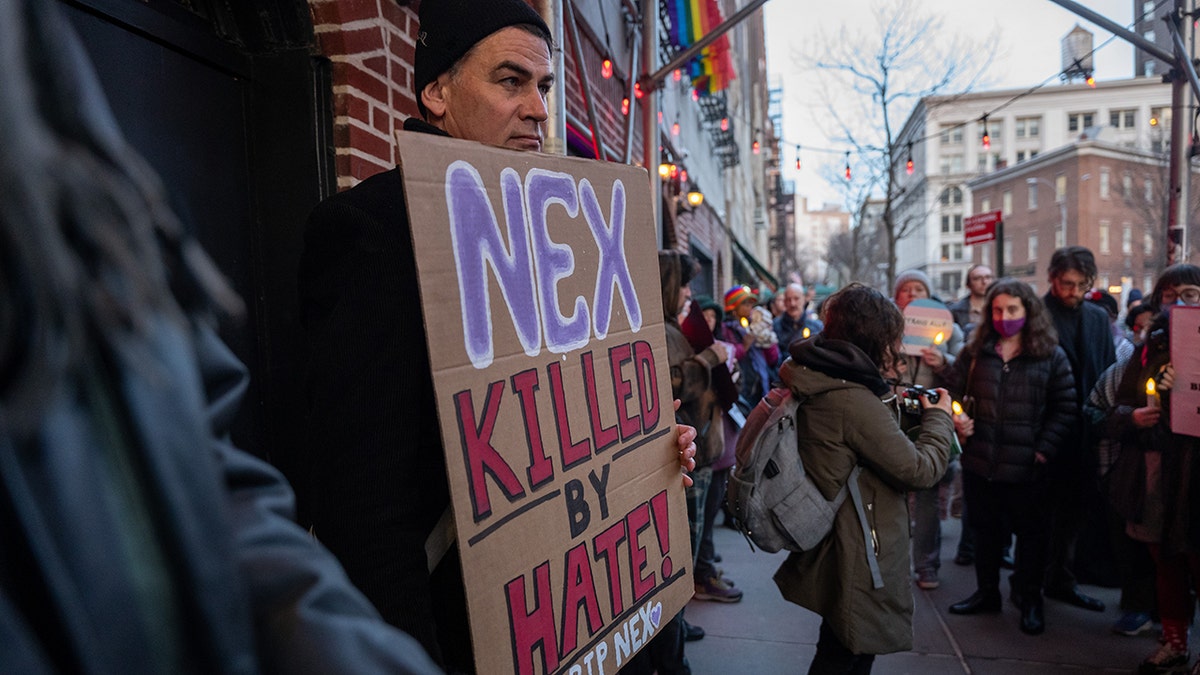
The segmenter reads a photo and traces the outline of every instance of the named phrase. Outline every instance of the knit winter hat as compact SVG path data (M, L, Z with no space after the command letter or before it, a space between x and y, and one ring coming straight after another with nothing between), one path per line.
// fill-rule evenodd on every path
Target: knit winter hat
M897 296L901 288L907 283L913 281L917 281L923 284L926 290L926 296L932 296L932 286L929 277L922 271L915 269L911 269L898 275L893 291L893 301Z
M724 299L724 306L725 312L730 313L739 305L748 298L757 302L757 295L746 285L731 287L725 294Z
M1119 305L1115 297L1103 290L1099 289L1092 289L1085 294L1085 300L1095 303L1105 309L1110 316L1110 320L1116 318L1119 313Z
M695 296L694 300L698 303L701 310L706 310L711 309L715 311L718 324L724 321L724 311L722 305L708 295Z
M1134 302L1143 300L1143 293L1140 289L1136 288L1132 288L1128 293L1127 302L1127 308L1133 304Z
M418 96L426 85L448 70L476 44L500 29L519 24L531 24L549 35L549 29L541 17L523 0L422 0L419 10L419 28L415 54L414 89Z

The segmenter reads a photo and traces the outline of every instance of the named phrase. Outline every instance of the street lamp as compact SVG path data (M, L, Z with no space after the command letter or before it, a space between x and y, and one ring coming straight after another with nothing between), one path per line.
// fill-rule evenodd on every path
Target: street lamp
M1062 199L1058 198L1056 186L1044 178L1038 177L1028 177L1026 180L1027 185L1032 189L1036 189L1037 183L1042 183L1049 187L1054 195L1060 209L1060 219L1058 231L1056 235L1056 240L1055 249L1060 248L1066 245L1066 234L1067 212L1066 200L1064 194Z

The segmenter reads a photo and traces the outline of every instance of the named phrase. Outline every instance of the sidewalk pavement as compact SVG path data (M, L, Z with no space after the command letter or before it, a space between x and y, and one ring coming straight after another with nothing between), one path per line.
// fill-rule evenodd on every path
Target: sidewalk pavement
M882 675L906 673L919 674L1044 675L1052 673L1131 673L1156 646L1157 630L1133 638L1111 633L1111 626L1121 615L1118 590L1081 585L1082 590L1107 604L1103 613L1089 611L1049 599L1045 600L1047 629L1041 636L1028 636L1020 632L1018 611L1008 600L1007 576L1002 574L1003 612L998 615L966 616L950 615L947 606L969 596L975 590L974 569L953 564L962 521L950 519L943 521L943 546L939 588L927 591L913 586L915 602L913 651L877 657L872 673ZM702 640L687 643L686 654L695 675L805 673L814 655L820 618L810 611L783 600L771 577L786 555L751 552L740 532L718 525L714 544L724 561L719 565L746 595L736 604L692 600L684 613L689 622L703 627L707 634Z

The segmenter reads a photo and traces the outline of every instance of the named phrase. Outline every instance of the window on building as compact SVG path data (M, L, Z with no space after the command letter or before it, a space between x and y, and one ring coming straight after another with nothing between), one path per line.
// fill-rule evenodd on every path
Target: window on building
M1143 62L1143 76L1154 76L1156 69L1156 63L1152 60L1148 59Z
M1028 185L1028 210L1034 210L1038 208L1038 184L1035 182Z
M1142 287L1144 294L1148 294L1153 287L1153 282L1154 278L1152 274L1145 274Z
M962 271L955 271L953 272L942 272L940 276L940 289L945 296L951 296L957 293L962 285Z
M1131 174L1125 173L1122 178L1122 190L1123 198L1127 200L1132 200L1133 180Z
M1151 113L1149 123L1152 128L1164 134L1169 130L1171 122L1171 112L1170 108L1164 107L1153 107ZM1148 61L1148 63L1153 63L1153 61Z
M1012 214L1013 205L1012 192L1011 190L1007 190L1002 193L1002 216L1008 216Z
M1099 176L1099 190L1100 198L1106 200L1110 198L1110 170L1107 168L1101 168Z
M1031 263L1035 263L1038 255L1038 236L1035 232L1028 235L1028 261Z
M957 243L955 244L945 244L941 245L941 254L940 258L942 262L955 262L963 260L963 244Z
M992 203L990 197L982 197L981 200L981 212L988 212L992 210Z
M1055 180L1055 202L1058 203L1065 202L1067 186L1067 177L1064 175L1058 175Z
M1143 245L1143 254L1146 256L1152 256L1154 252L1154 238L1149 226L1144 230Z
M940 132L940 140L942 145L957 144L961 144L963 140L963 124L956 124L954 125L942 125Z
M1061 248L1066 245L1065 240L1065 231L1062 226L1057 226L1055 233L1055 248Z
M1001 125L998 121L994 121L987 125L987 129L990 143L995 144L999 143L1002 139L1002 133L1003 129ZM983 127L981 124L978 128L978 135L977 142L982 143L983 131Z
M1100 254L1108 254L1111 252L1110 243L1110 224L1106 221L1100 221L1098 228L1098 246Z
M1007 262L1012 261L1013 249L1012 238L1006 238L1002 245L1003 255L1003 259Z
M1017 138L1038 138L1040 135L1040 117L1020 117L1015 119L1015 132Z
M941 233L946 234L961 233L963 217L961 214L949 214L941 216Z
M1148 178L1144 180L1144 201L1147 203L1152 203L1154 198L1153 191L1153 183L1151 179Z
M940 198L940 203L944 206L961 205L963 201L963 193L962 189L956 186L951 186L942 191Z
M1136 109L1124 109L1122 110L1114 110L1110 111L1110 126L1119 129L1129 130L1135 128L1136 118Z
M964 164L962 155L943 155L940 160L941 173L946 174L953 174L962 173Z
M1016 159L1017 163L1018 163L1035 158L1039 155L1037 150L1018 150L1016 153Z
M1144 32L1143 37L1148 41L1152 43L1156 40L1156 34L1154 30L1148 30Z
M1126 255L1132 254L1133 244L1132 225L1127 223L1123 225L1122 236L1122 253Z
M1068 117L1068 130L1071 132L1079 132L1093 126L1095 113L1093 112L1082 112L1080 113L1071 113Z
M1153 14L1156 6L1156 0L1144 0L1142 7L1142 14L1144 18L1153 18Z

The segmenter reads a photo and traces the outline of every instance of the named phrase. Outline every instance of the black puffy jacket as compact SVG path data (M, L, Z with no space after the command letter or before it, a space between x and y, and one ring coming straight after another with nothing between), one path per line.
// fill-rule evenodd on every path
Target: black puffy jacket
M1061 347L1056 347L1052 357L1034 358L1021 353L1006 364L996 352L994 344L987 344L980 351L977 364L971 374L974 355L964 351L953 367L945 371L947 388L958 397L966 394L973 398L973 408L967 411L974 418L974 434L966 440L961 460L963 469L992 481L1007 483L1024 483L1036 480L1040 473L1035 462L1035 452L1041 452L1052 462L1059 449L1067 439L1077 414L1074 380L1068 358ZM965 390L970 376L969 392Z

